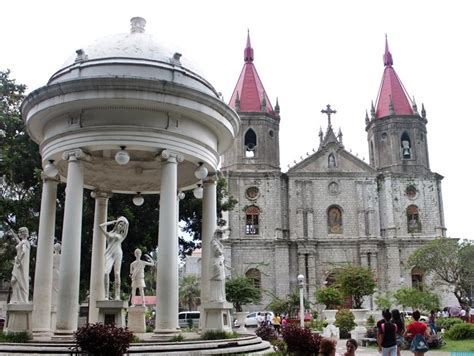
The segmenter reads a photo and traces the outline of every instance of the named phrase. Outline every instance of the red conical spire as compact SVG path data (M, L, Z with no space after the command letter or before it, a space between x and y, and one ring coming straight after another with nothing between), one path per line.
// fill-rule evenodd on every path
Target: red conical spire
M251 46L249 32L249 30L248 29L247 43L246 47L244 51L244 62L246 63L253 62L253 49Z
M387 37L386 37L384 58L384 64L385 68L376 104L376 109L375 118L381 118L392 115L413 115L414 113L412 107L411 101L401 81L393 68L393 61L392 56L389 50Z
M235 88L231 97L229 104L231 107L241 112L260 112L264 111L271 114L275 114L273 108L253 63L254 55L253 49L251 45L249 32L248 31L247 41L244 53L244 65ZM236 102L240 99L240 105Z

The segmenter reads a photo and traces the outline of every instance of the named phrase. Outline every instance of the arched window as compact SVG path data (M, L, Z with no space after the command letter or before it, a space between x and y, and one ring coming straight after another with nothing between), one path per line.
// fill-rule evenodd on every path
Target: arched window
M424 275L424 271L421 269L417 267L415 267L414 269L413 267L411 274L412 284L412 288L415 288L421 291L423 290Z
M248 129L244 137L245 157L250 158L254 157L255 155L255 151L257 143L257 138L256 134L253 129Z
M411 143L410 138L407 132L404 132L401 137L401 148L402 158L404 159L408 159L412 158L411 151Z
M371 141L370 144L370 164L373 166L375 166L374 152L373 141Z
M409 205L406 212L407 216L407 227L408 233L419 233L422 231L418 208L416 205Z
M245 210L246 218L246 227L245 231L246 235L258 235L259 233L259 217L260 211L258 207L256 206L250 206Z
M327 211L328 233L333 234L342 234L343 230L342 219L342 212L340 208L336 206L330 206Z
M255 288L261 289L261 273L258 269L252 268L245 273L245 275L246 277L251 280Z

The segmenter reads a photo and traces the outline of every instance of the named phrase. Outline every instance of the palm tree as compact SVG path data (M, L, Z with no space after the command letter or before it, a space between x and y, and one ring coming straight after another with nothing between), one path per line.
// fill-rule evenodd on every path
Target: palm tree
M186 306L190 310L195 310L200 303L200 281L196 276L192 275L188 275L181 278L180 282L179 293L179 300L182 307Z

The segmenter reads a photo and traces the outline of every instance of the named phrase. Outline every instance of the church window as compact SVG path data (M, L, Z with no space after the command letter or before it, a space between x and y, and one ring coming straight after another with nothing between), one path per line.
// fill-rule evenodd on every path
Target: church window
M255 151L257 143L257 138L256 134L253 129L249 129L245 134L244 140L245 152L245 157L247 158L251 158L255 157Z
M328 160L328 166L329 168L333 168L336 167L336 161L335 156L332 152L330 155L329 153Z
M328 229L328 233L333 234L342 234L343 230L342 219L342 213L340 208L336 206L332 206L328 208L327 213Z
M407 223L408 233L417 233L421 232L421 224L420 220L418 207L415 205L410 205L407 209Z
M260 289L261 287L261 273L258 269L254 268L250 268L245 274L246 277L251 280L255 288Z
M303 212L303 235L304 237L308 237L308 212L309 211L305 210Z
M421 291L423 290L423 286L424 272L423 270L417 267L416 267L412 269L411 275L412 283L412 287Z
M245 231L246 235L258 235L259 233L259 217L260 211L258 207L254 206L251 206L247 208L245 212L246 216L246 229Z
M274 136L274 131L273 130L269 130L269 136L273 138Z
M411 146L411 142L409 136L407 132L404 132L401 137L401 148L402 158L405 159L410 159L412 158L411 151L412 147Z
M406 189L405 192L408 198L412 199L416 198L417 194L417 190L416 189L413 185L409 185Z
M383 132L385 133L382 133L381 137L382 141L386 141L388 137L387 133Z
M245 193L247 198L251 200L253 200L257 199L258 195L259 195L259 191L258 187L253 186L248 188L247 188Z

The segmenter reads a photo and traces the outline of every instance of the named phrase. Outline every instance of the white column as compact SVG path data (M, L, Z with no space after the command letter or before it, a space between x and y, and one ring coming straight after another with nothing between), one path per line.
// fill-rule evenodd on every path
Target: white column
M33 304L32 327L35 336L49 336L52 334L51 325L51 308L52 286L53 251L55 227L56 203L58 179L54 178L49 178L43 175L43 187L41 200L41 204L36 261L36 269L33 294Z
M210 276L209 269L211 252L210 251L210 244L217 226L217 203L216 182L215 177L209 176L203 183L202 217L202 231L201 235L202 243L201 274L201 304L209 301Z
M83 185L84 175L82 162L78 159L86 157L82 150L78 149L63 153L63 159L68 161L68 167L66 191L63 225L62 244L60 268L56 329L55 335L71 335L77 328L80 273L81 239L82 221L83 195Z
M155 332L172 332L179 329L178 318L178 246L177 223L177 206L176 202L177 186L177 164L183 161L183 155L165 150L162 154L160 200L158 248L157 285L156 291L157 301L157 311Z
M93 231L92 251L91 262L90 284L89 295L89 323L93 323L98 322L99 309L96 306L96 300L104 300L105 295L104 278L104 264L106 244L106 239L98 225L107 221L107 216L108 200L112 194L105 192L95 191L90 194L95 200L94 224Z

